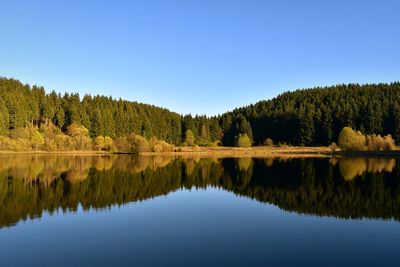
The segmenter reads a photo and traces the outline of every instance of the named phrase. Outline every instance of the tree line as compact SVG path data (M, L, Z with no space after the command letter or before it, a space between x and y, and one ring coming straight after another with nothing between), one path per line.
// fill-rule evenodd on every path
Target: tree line
M220 123L224 133L224 141L231 145L238 131L251 136L255 144L262 144L268 137L277 142L295 145L326 145L337 141L341 130L345 127L350 127L366 134L386 135L390 134L396 142L400 143L400 82L387 84L370 84L364 85L354 84L315 88L284 93L271 100L264 101L228 112L220 117Z
M338 140L340 131L345 127L351 127L367 134L386 135L390 134L396 142L400 143L400 83L359 85L353 84L302 90L284 93L273 99L260 102L219 115L210 117L204 116L181 115L159 107L110 97L85 95L81 98L78 93L66 93L62 95L53 91L47 94L43 87L31 86L14 79L0 78L0 135L13 139L1 141L11 143L23 139L29 140L17 143L24 148L24 142L34 148L54 140L57 135L69 135L71 126L90 139L91 147L96 137L101 137L97 141L101 143L108 137L115 141L119 138L118 143L122 146L130 146L128 139L137 139L139 135L147 140L154 138L176 145L180 144L207 146L223 145L228 146L246 146L268 144L313 145L327 145ZM58 136L61 147L68 137ZM71 147L79 148L78 141L73 139Z

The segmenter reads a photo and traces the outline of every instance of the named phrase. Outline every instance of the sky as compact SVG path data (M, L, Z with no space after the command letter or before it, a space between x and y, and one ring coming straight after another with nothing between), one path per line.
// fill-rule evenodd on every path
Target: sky
M190 0L94 1L56 0L42 1L0 0L0 75L34 85L44 86L47 92L78 92L82 96L86 94L99 94L161 106L183 114L199 114L214 115L262 100L272 98L285 91L346 83L370 83L400 81L400 21L398 17L400 1L350 1L241 0Z

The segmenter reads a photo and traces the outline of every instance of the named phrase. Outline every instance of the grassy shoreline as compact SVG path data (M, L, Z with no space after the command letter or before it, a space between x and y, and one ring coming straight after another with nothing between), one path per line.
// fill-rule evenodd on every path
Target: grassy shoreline
M238 147L179 147L177 151L169 152L142 152L138 154L143 155L167 155L190 156L207 156L230 157L246 156L257 157L269 156L290 155L304 155L323 156L327 156L331 153L328 147L273 147L257 146L255 147L242 148Z
M0 151L0 155L3 154L32 154L45 155L49 154L60 155L107 155L114 154L113 152L101 151Z
M282 147L275 147L255 146L253 147L244 148L234 147L180 147L178 151L170 152L141 152L140 155L163 155L186 156L234 157L278 157L282 156L299 157L321 157L344 156L375 156L379 157L386 156L400 156L400 147L396 147L394 150L386 151L360 151L344 152L339 149L333 152L330 148L325 146L313 147L302 147L298 146Z
M0 151L0 154L43 154L76 155L101 155L124 154L137 154L143 156L191 156L214 157L277 157L281 156L302 157L320 157L343 156L400 156L400 147L396 147L394 150L386 151L356 151L346 152L339 150L334 152L328 147L323 146L315 147L301 147L297 146L283 147L275 147L257 146L245 148L235 147L187 147L177 147L174 151L166 152L143 152L135 153L112 151L114 152L102 151L92 151L88 150L82 151Z

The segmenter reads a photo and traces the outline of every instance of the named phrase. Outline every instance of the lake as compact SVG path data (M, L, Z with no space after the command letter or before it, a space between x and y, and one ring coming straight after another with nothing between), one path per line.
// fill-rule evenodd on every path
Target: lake
M224 266L398 266L400 258L400 160L388 158L257 158L224 159L208 158L137 157L126 155L98 156L48 155L15 155L0 155L0 266Z

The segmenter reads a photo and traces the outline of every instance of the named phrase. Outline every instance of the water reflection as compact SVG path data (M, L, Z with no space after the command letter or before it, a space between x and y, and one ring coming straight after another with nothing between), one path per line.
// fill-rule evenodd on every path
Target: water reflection
M370 158L341 158L338 160L339 168L341 174L345 180L350 181L366 172L379 173L384 171L387 172L392 172L395 167L396 163L395 159L380 158L376 159Z
M250 158L228 159L204 158L142 157L120 156L78 156L66 155L62 156L48 155L1 155L0 160L0 227L10 226L21 220L40 217L44 211L54 212L58 210L75 211L80 204L85 209L101 209L130 202L141 201L175 191L182 188L203 188L212 186L263 202L275 204L283 209L302 213L345 218L369 218L400 219L400 172L395 159L348 158L330 159L254 159Z

